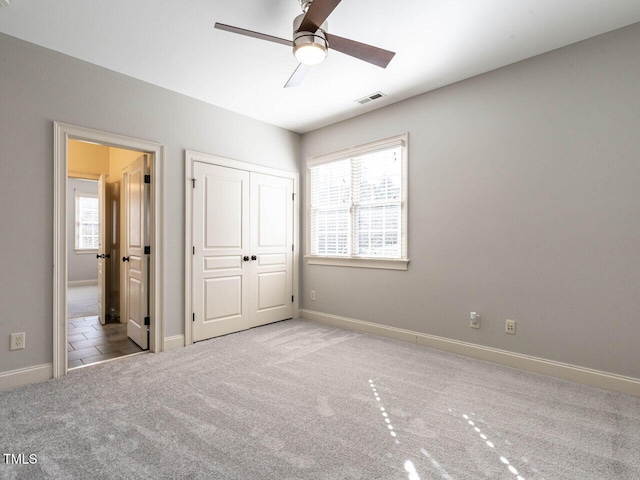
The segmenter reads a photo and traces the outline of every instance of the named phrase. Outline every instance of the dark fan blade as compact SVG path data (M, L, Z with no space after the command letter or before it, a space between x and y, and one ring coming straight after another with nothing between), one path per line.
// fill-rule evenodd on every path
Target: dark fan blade
M305 65L301 63L296 69L285 85L284 87L286 88L299 86L300 85L311 68L309 65Z
M313 0L298 30L299 31L312 32L312 33L316 32L340 2L342 0Z
M340 37L332 34L325 33L330 48L383 68L386 68L389 63L396 53L393 52L345 38Z
M284 45L291 47L293 41L285 39L253 31L227 25L219 23L215 23L214 28L255 38L265 40Z

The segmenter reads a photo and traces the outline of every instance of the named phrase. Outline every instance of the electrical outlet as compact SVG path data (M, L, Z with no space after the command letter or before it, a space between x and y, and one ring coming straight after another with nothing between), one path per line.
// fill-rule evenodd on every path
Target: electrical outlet
M315 301L316 299L316 294L315 290L312 290L310 293L310 297L312 301Z
M10 335L10 350L15 350L24 349L25 347L25 334L26 333L23 332L19 333L15 333Z
M516 321L512 320L506 320L505 327L505 333L515 335L516 331Z
M470 312L470 327L473 328L479 329L480 327L480 315L475 312Z

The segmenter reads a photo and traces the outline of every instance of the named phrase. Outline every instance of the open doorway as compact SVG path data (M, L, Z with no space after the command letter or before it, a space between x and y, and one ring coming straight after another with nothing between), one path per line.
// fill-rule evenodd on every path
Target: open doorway
M68 368L79 366L78 355L71 352L102 345L102 349L90 350L92 359L82 360L83 365L112 358L117 355L133 353L137 349L160 352L163 348L160 290L162 282L161 273L162 164L164 149L160 144L76 126L54 122L54 251L53 368L54 378L66 375ZM74 256L82 256L92 264L88 270L76 269ZM132 338L136 348L128 341L116 346L103 344L105 336L113 343ZM98 199L102 198L104 206L95 208L96 183Z
M128 176L135 165L144 162L144 170L149 171L149 158L142 152L69 139L67 157L67 248L67 369L80 367L119 357L142 352L148 349L147 331L143 320L127 318L128 297L131 289L126 277L131 264L121 261L131 256L125 246L132 232L128 230L133 222L126 221L130 198L125 191L124 184L131 185ZM148 268L138 276L136 285L144 285L143 291L148 292ZM132 233L147 239L146 221L138 222L137 230L142 226L143 230ZM148 316L148 305L145 298L140 313L142 319ZM148 197L142 193L140 200L146 203L140 210L149 212Z

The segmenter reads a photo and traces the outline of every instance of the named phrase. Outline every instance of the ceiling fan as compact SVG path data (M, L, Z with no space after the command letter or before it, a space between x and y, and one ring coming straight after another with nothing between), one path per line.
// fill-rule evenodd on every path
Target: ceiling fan
M219 23L215 24L214 28L226 31L293 47L293 52L300 63L285 85L286 88L300 85L311 67L322 62L326 57L329 48L378 66L385 69L396 53L390 51L327 33L328 24L326 19L342 0L299 0L303 13L295 18L293 22L293 39L289 40L253 31Z

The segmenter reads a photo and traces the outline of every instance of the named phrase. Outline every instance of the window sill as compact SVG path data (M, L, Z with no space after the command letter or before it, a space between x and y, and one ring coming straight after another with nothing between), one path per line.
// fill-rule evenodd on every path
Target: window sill
M309 265L321 265L340 266L364 268L370 268L396 270L408 270L409 259L390 259L368 258L341 257L312 256L308 255L304 257Z
M99 250L95 249L75 249L75 254L79 255L88 254L97 254Z

